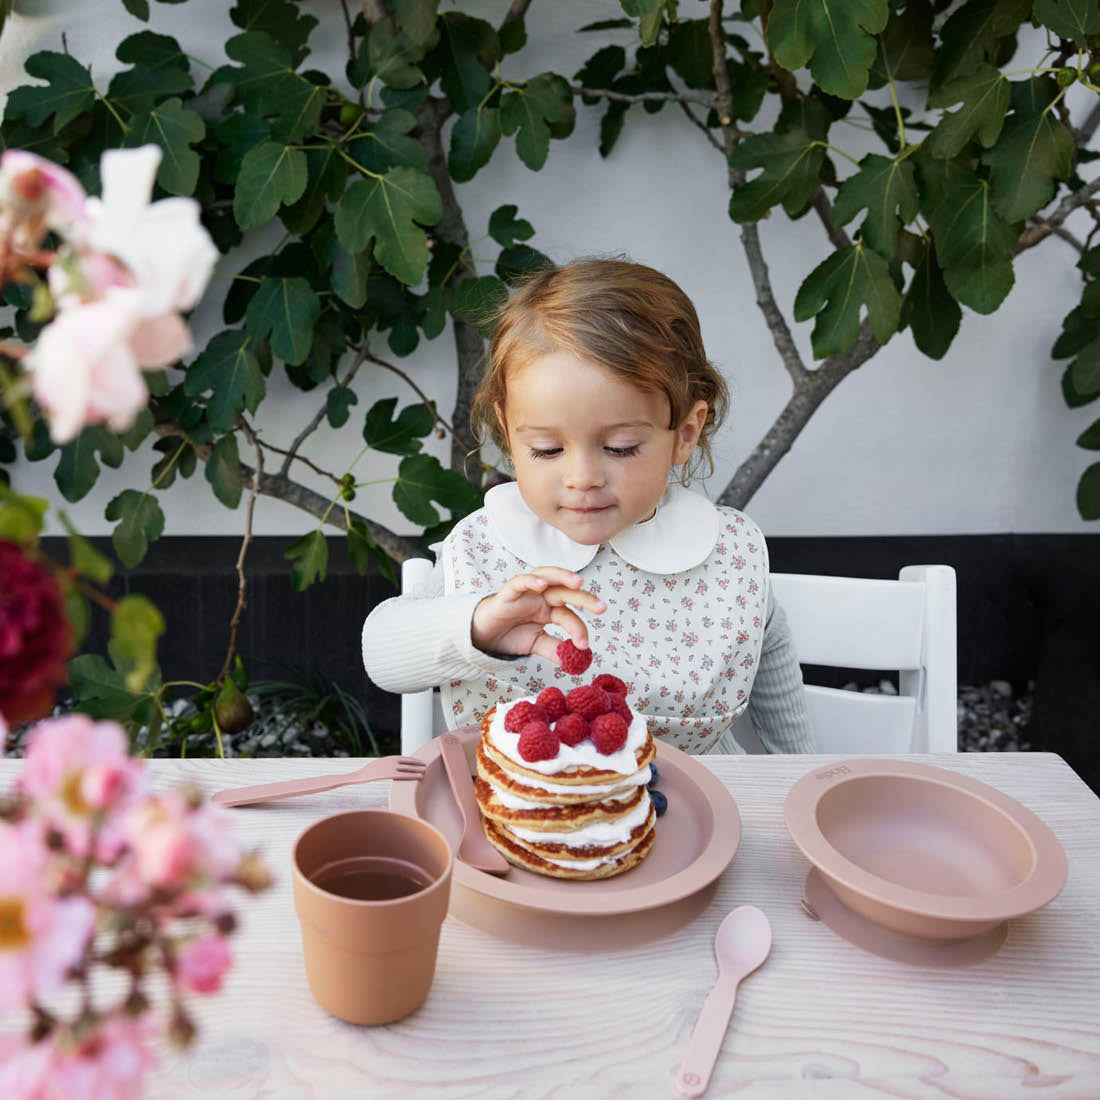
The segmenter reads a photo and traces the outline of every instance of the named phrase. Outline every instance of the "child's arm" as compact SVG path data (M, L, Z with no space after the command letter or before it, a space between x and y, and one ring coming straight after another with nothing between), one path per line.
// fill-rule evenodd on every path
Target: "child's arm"
M542 628L552 622L569 632L576 643L587 645L587 628L572 606L598 614L606 608L594 595L581 589L581 576L549 565L509 579L498 592L446 595L442 564L437 563L426 583L378 605L364 623L362 635L363 664L371 680L384 690L401 693L417 692L449 680L477 679L507 669L509 660L532 653L559 664L556 648L560 641Z
M802 677L790 630L784 612L769 592L768 614L758 667L751 691L748 707L753 726L765 748L772 753L811 753L817 751L806 707Z
M510 662L479 650L471 641L471 623L475 607L484 597L483 593L444 595L443 565L437 563L430 577L421 585L376 606L365 621L362 632L362 649L364 666L370 679L383 690L400 693L418 692L450 680L478 678L507 668Z

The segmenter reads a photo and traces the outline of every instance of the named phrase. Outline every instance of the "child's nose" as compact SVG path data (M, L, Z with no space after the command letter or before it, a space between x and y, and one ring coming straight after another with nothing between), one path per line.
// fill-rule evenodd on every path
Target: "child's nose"
M585 491L602 486L604 482L603 464L599 457L583 453L574 453L567 469L565 485L570 489L576 491Z

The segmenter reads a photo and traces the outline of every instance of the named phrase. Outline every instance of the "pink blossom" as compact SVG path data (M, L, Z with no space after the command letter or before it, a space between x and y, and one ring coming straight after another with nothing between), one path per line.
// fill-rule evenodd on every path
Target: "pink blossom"
M56 1052L52 1038L33 1044L20 1037L3 1035L0 1040L0 1095L9 1100L54 1100L56 1093L51 1090L49 1075Z
M139 369L165 368L192 348L191 335L179 312L195 306L212 274L218 252L199 219L199 205L190 198L174 198L150 202L161 150L150 144L137 149L105 151L101 159L102 197L83 199L82 219L74 225L67 244L49 272L49 286L60 311L42 333L25 363L32 374L35 397L47 412L52 439L59 444L73 439L85 425L105 421L118 432L129 426L149 397Z
M101 159L102 198L88 200L88 228L82 239L87 249L114 257L126 267L143 296L142 315L144 323L161 322L196 305L211 276L219 253L199 219L200 207L194 199L176 197L150 203L155 176L162 154L158 146L148 145L133 150L108 150ZM181 331L173 324L170 338L163 330L156 338L146 335L142 342L156 349L160 362L145 361L144 366L164 366L183 353L177 350L169 358L167 349L178 347Z
M124 878L117 888L134 890L133 877L151 887L196 889L229 879L242 857L239 842L232 832L231 817L224 809L207 805L193 807L181 791L173 790L158 798L150 798L131 810L125 819L124 828L131 846L131 858L123 868Z
M95 927L95 908L87 898L80 896L58 898L49 893L43 875L51 856L43 841L39 822L25 822L17 825L0 823L0 1014L52 995L64 985L67 971L83 954Z
M36 809L65 839L69 851L80 856L87 854L95 826L99 828L96 855L108 862L117 856L124 842L121 814L148 790L148 779L140 761L129 758L126 734L116 722L95 722L83 715L75 714L41 722L34 728L28 740L23 770L18 780L18 788L35 801Z
M232 957L226 941L222 936L212 935L193 941L179 953L177 974L182 983L191 990L200 993L216 992L221 987L223 976L232 964Z
M156 1027L148 1015L136 1019L116 1013L112 1015L77 1049L65 1048L52 1036L34 1045L25 1044L13 1054L8 1054L0 1068L0 1094L7 1100L137 1100L141 1095L145 1072L157 1062L151 1048Z
M25 361L32 375L34 396L48 414L51 438L60 445L73 439L85 425L105 421L115 430L126 430L149 397L130 343L140 322L141 295L133 289L112 288L104 298L63 310L40 334L37 343Z
M7 206L20 217L38 216L49 229L64 231L83 219L86 199L84 190L75 176L63 168L37 155L13 148L0 155L0 206Z

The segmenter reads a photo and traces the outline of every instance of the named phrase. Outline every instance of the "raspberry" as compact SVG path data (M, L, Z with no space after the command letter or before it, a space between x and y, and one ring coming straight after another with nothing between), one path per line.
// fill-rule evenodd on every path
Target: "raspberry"
M629 726L633 719L633 713L625 702L625 698L617 694L613 694L609 693L610 704L609 713L621 716Z
M556 651L562 670L573 676L579 676L588 668L592 660L592 653L590 648L584 649L578 649L571 640L568 639L558 644Z
M561 742L569 746L575 746L589 736L589 724L579 713L568 713L556 721L554 728Z
M535 720L547 722L548 718L545 712L538 706L528 701L521 701L509 709L505 716L504 727L508 732L518 733L526 723Z
M526 723L520 732L518 750L521 757L528 762L553 759L559 753L559 737L544 721L534 720Z
M590 728L590 735L595 746L600 753L611 754L619 750L625 745L628 734L627 724L619 714L602 714L592 721Z
M565 696L558 687L547 687L537 695L536 704L545 714L549 722L553 722L562 717L566 712Z
M567 711L579 714L586 719L592 719L607 712L609 705L608 694L601 689L592 685L587 685L570 690L566 696L566 703Z
M592 681L593 685L598 687L611 694L617 694L625 697L627 690L626 684L619 678L609 674L600 674Z

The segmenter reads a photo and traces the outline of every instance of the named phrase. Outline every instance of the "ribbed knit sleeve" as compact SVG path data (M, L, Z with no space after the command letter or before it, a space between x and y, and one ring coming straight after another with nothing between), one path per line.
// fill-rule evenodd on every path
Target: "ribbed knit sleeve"
M769 592L768 614L758 667L749 697L748 712L755 730L765 748L772 753L814 753L816 746L806 706L801 670L785 614ZM736 723L732 732L736 738Z
M474 646L470 634L473 612L484 595L472 594L445 595L443 567L439 562L424 583L375 607L365 621L362 632L362 649L364 666L370 679L383 690L398 693L418 692L451 680L478 678L508 668L511 660L488 655Z

